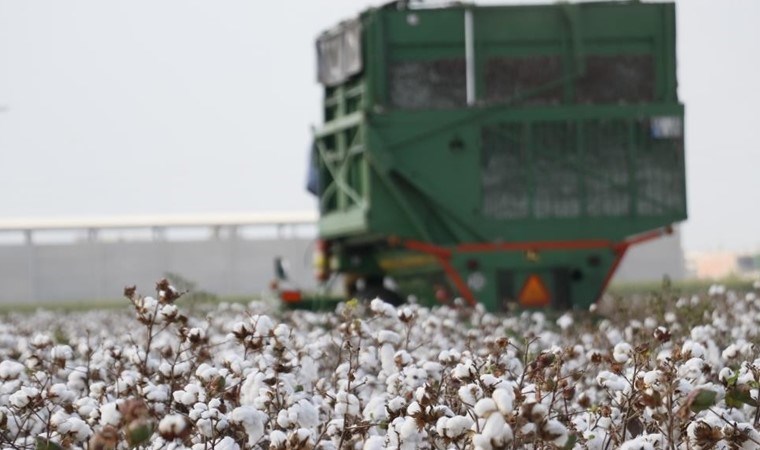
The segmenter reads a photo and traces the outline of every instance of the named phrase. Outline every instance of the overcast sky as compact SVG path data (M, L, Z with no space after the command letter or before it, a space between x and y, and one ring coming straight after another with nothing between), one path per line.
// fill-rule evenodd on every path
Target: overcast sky
M320 31L378 1L359 0L300 0L271 2L232 0L77 0L0 0L0 109L0 218L141 214L313 210L316 201L303 190L311 125L319 123L321 93L314 76L313 39ZM686 105L688 188L690 217L683 229L686 250L760 249L760 35L760 0L681 0L678 4L679 95Z

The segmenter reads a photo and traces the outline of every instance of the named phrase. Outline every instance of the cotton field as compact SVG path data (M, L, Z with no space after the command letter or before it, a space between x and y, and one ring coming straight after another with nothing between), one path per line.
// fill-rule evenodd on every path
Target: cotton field
M760 348L758 340L760 301L756 292L735 293L716 286L701 296L683 297L667 292L634 301L617 300L610 313L576 312L566 314L531 312L496 315L477 309L425 308L412 304L397 308L376 300L367 305L349 301L330 313L279 310L273 301L190 308L164 280L144 296L127 288L126 310L63 314L42 311L31 315L6 315L0 323L0 445L7 449L185 449L201 450L276 449L637 449L760 449Z

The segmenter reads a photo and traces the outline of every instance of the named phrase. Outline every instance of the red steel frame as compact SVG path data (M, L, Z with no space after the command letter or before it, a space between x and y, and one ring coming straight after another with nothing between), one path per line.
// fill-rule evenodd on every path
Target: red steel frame
M459 244L450 248L416 240L405 240L399 241L396 237L388 240L394 245L400 244L410 250L432 255L436 258L449 279L458 290L463 299L471 306L475 306L477 302L474 295L465 282L460 274L451 263L451 258L454 253L496 252L518 251L569 250L576 250L600 248L611 248L616 255L615 259L604 279L602 287L597 296L597 300L605 290L627 251L631 246L657 238L672 233L672 225L636 235L619 242L600 239L596 240L544 241L504 243L467 243Z

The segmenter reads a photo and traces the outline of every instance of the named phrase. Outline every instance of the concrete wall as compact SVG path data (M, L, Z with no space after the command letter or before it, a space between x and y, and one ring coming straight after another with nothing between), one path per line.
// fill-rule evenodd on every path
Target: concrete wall
M306 288L314 287L311 265L311 239L293 238L284 240L272 239L231 239L190 242L152 241L140 242L86 242L69 244L0 245L0 303L49 302L120 298L124 286L135 284L143 295L151 294L157 280L170 271L197 284L197 289L224 296L253 295L267 288L273 276L273 258L280 255L289 262L291 276Z
M281 239L214 239L198 241L165 241L85 242L58 244L34 244L0 245L0 303L52 302L120 298L124 286L135 284L143 295L150 295L157 280L171 272L197 284L197 289L223 296L252 296L266 289L273 276L273 258L280 255L289 262L291 278L298 281L300 287L308 289L315 287L311 264L312 239L292 237ZM633 247L623 261L614 281L634 281L661 280L664 274L675 280L684 278L684 264L680 235L676 234Z

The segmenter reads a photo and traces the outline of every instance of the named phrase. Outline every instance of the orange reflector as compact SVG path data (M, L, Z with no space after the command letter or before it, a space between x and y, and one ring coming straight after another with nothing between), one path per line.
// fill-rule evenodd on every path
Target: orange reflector
M527 279L520 292L518 299L522 306L531 307L540 307L547 306L551 300L551 295L543 283L538 275L532 274Z
M283 302L289 303L293 303L300 302L302 299L301 291L297 290L284 290L280 292L280 297Z

